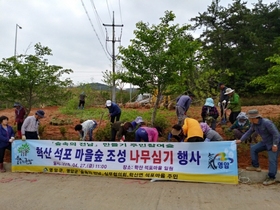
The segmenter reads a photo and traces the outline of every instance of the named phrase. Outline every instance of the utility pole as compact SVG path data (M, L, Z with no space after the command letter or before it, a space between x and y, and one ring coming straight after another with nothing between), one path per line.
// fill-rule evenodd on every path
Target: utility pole
M103 26L108 26L113 27L112 30L112 40L111 40L107 38L106 37L106 41L111 41L112 43L112 77L113 75L112 81L113 85L112 90L112 101L115 102L116 102L116 93L115 76L115 42L120 42L120 39L116 40L115 37L115 27L123 27L123 24L119 25L115 25L114 20L114 11L113 13L113 18L112 25L110 24L103 24Z

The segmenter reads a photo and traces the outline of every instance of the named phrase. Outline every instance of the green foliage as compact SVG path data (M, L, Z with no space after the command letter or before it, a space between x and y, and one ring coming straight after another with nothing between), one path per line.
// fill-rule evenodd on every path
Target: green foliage
M248 95L241 98L242 106L249 106L266 105L279 105L280 103L279 99L279 95L269 94L262 94L254 95L248 94Z
M66 118L60 119L55 116L55 117L52 118L50 122L51 125L59 126L64 125L68 125L73 123L71 119L70 118Z
M45 130L46 125L39 125L38 132L39 130L39 135L42 137Z
M60 127L59 129L62 136L63 137L65 137L66 132L67 134L67 129L64 127Z
M252 9L247 8L247 2L240 0L234 0L225 7L220 5L221 0L215 0L208 6L207 11L201 13L196 17L190 20L194 22L193 29L202 28L204 29L199 39L202 43L205 59L211 69L226 71L224 70L228 69L232 75L221 75L219 81L225 82L227 86L236 89L238 88L240 94L248 92L258 92L263 86L253 87L247 84L257 77L263 76L267 74L267 70L271 65L266 58L271 56L279 51L273 42L279 35L280 26L279 21L280 11L278 2L273 2L269 4L264 4L261 0L254 4Z
M190 26L171 25L170 22L174 21L175 16L171 11L166 11L164 17L160 18L161 21L159 25L153 25L150 27L148 23L138 22L136 25L137 30L134 31L135 39L131 39L131 44L127 48L123 47L120 47L120 54L118 57L122 62L123 66L127 69L127 72L121 72L115 77L123 82L139 86L142 93L146 92L153 93L157 92L157 99L154 106L152 117L152 125L156 117L157 108L161 97L167 89L169 85L176 84L180 87L185 86L185 75L187 75L194 69L195 55L199 47L199 42L193 40L193 38L186 32L189 30Z
M163 129L164 130L170 127L172 127L172 126L169 121L166 120L166 117L158 115L157 115L154 125L155 128L157 126Z
M72 80L68 78L64 80L59 79L65 74L69 74L73 72L71 69L63 69L62 67L48 64L48 60L43 57L47 56L51 56L51 49L44 47L39 43L35 45L35 55L20 55L16 57L15 56L5 59L0 62L0 81L2 93L1 98L2 100L10 102L20 101L24 105L27 110L27 116L33 106L44 103L47 104L61 104L63 101L68 99L70 93L67 88L72 84Z
M94 140L97 141L107 141L111 139L111 128L110 123L107 123L105 127L101 126L103 127L97 127L97 129L94 135Z
M13 126L12 127L12 128L15 134L17 133L17 126L15 125Z
M273 63L275 63L275 65L268 69L268 71L267 75L261 76L254 79L250 84L254 86L264 86L265 88L265 93L269 93L280 94L280 83L275 81L280 81L280 56L279 54L275 54L275 55L268 58L266 59ZM280 37L279 40L280 42Z
M227 125L223 125L221 126L224 133L226 137L226 139L234 139L234 136L232 131L228 131L228 127L229 128Z
M72 112L77 110L78 106L78 100L76 98L72 98L72 99L67 100L63 107L62 106L63 112L63 113L67 114L71 114Z

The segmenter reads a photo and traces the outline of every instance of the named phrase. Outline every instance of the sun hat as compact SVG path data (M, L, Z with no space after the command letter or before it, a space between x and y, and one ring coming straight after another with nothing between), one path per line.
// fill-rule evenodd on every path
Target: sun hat
M245 112L240 112L237 117L237 120L246 120L249 118L247 117Z
M171 134L175 136L178 136L181 132L181 130L178 130L174 128L171 130Z
M224 94L225 95L227 95L235 91L233 90L235 89L227 88Z
M44 117L45 112L42 110L38 110L35 114L41 117L41 118L45 118Z
M259 114L258 110L254 109L253 110L249 110L247 114L247 117L253 119L254 118L258 118L262 116Z
M142 118L143 117L138 116L138 118L137 116L135 120L136 124L140 124L140 123L144 122Z
M18 102L15 102L13 106L14 107L20 106L22 105Z
M182 126L178 124L175 124L172 128L171 133L172 135L177 136L182 132Z
M211 98L207 98L205 104L203 105L213 107L216 106L214 104L214 100Z
M112 105L112 104L111 100L107 100L106 102L106 106L108 106L108 107Z

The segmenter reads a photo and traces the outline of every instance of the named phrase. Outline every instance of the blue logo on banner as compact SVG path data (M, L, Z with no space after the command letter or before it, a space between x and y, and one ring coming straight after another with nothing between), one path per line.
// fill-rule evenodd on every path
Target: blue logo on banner
M223 152L216 154L217 155L209 153L208 157L209 159L208 164L208 168L212 168L214 170L218 168L221 169L229 169L229 165L234 162L233 158L226 157L226 153Z

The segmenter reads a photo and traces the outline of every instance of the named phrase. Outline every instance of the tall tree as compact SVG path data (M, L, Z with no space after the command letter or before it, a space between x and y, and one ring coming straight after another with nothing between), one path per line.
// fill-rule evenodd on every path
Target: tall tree
M73 72L71 69L63 69L63 67L54 65L49 65L48 61L44 56L51 56L51 49L43 46L39 43L34 45L35 51L35 55L20 55L16 57L15 56L5 59L0 62L0 82L2 86L1 100L5 100L11 102L18 101L24 105L27 109L27 115L33 106L43 103L52 103L57 104L63 100L67 99L70 93L67 89L72 84L72 80L68 78L62 81L60 77L64 74L69 74Z
M278 95L280 94L280 83L276 82L279 81L280 81L280 54L278 53L279 54L275 54L272 56L267 58L267 60L271 62L273 66L272 67L268 69L267 74L263 76L260 76L251 81L250 84L251 85L255 87L265 87L264 92L267 93ZM278 50L280 50L280 38L279 36L276 40L275 38L275 46L278 46Z
M122 61L122 65L128 70L117 75L123 82L132 84L140 87L142 93L147 92L152 94L157 93L157 98L153 110L151 122L154 123L158 106L164 91L166 91L168 86L177 83L181 90L186 90L186 76L196 69L194 66L195 54L199 47L199 42L193 40L193 38L186 32L189 30L190 26L185 25L180 27L178 24L172 25L169 23L175 19L175 14L171 11L166 11L164 17L160 18L161 22L157 25L148 26L150 25L148 23L138 22L136 25L135 38L131 40L131 44L127 48L123 47L120 47L120 55L117 57Z
M222 76L221 79L233 88L239 88L239 92L245 92L252 91L247 84L253 79L259 76L266 74L267 70L271 65L266 58L272 55L274 51L273 46L273 41L280 31L280 24L278 18L280 16L280 12L278 3L263 4L261 0L256 3L252 9L247 9L247 2L240 0L233 0L231 5L230 3L227 8L220 6L220 0L213 0L207 11L190 20L195 21L194 28L204 27L205 29L200 37L204 49L209 51L209 59L212 68L218 70L220 69L224 71L227 69L231 72L231 76Z

